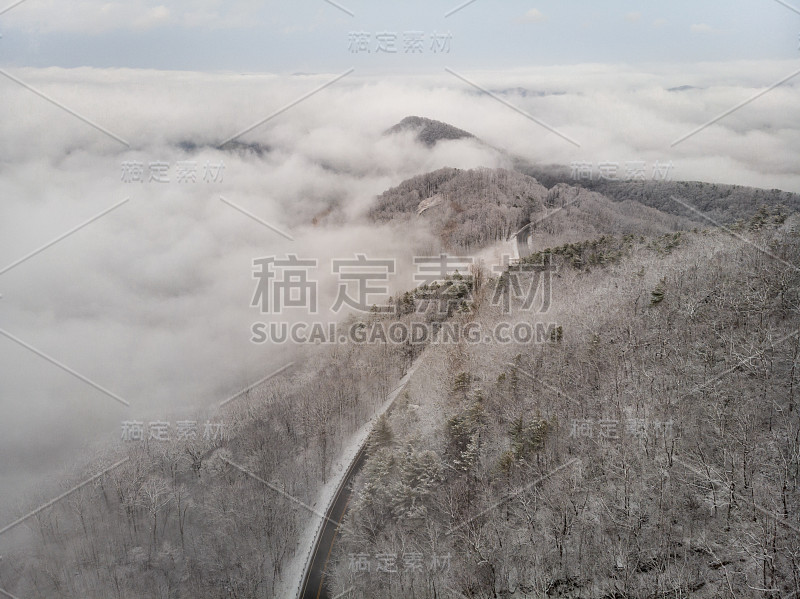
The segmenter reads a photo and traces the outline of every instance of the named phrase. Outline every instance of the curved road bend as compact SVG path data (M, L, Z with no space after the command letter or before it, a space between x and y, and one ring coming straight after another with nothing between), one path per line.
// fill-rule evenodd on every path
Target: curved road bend
M331 508L326 515L328 519L324 521L322 530L315 543L310 566L305 574L299 597L303 599L332 599L324 585L328 563L332 552L341 522L346 514L348 505L352 495L352 484L355 477L361 470L366 458L365 446L362 446L356 458L350 466L336 495ZM528 244L531 234L531 225L530 223L511 236L515 238L519 260L532 254ZM416 369L416 362L401 380L398 386L390 395L388 399L393 402Z
M328 591L324 584L325 575L341 522L347 512L347 508L353 492L352 483L366 460L366 447L362 447L346 474L343 485L339 488L331 507L327 514L328 520L324 521L323 527L315 545L309 569L307 570L300 595L301 599L331 599Z
M347 512L348 505L353 493L353 481L362 468L367 457L365 441L346 473L323 523L322 529L315 543L309 567L305 573L299 596L302 599L331 599L330 595L324 584L327 570L341 523ZM419 361L419 356L416 361L401 379L397 387L386 397L390 404L385 413L389 413L394 402L418 367Z
M326 515L328 519L324 521L323 528L315 544L310 565L305 574L299 597L303 599L332 599L324 585L325 574L341 522L346 514L348 505L352 494L352 484L355 477L360 471L366 458L365 446L362 447L348 470L336 495L331 508ZM531 235L531 225L530 223L511 236L515 238L519 259L528 257L531 253L528 243ZM390 395L388 399L393 402L416 369L416 362L401 380L399 385Z
M529 239L531 235L531 223L524 227L512 236L516 238L516 242L518 257L520 259L526 258L532 254L529 245Z

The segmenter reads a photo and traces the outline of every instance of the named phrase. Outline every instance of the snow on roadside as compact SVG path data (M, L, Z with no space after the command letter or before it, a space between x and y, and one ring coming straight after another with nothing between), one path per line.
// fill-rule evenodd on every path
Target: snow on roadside
M300 538L299 548L285 570L283 579L277 587L277 596L289 598L298 596L316 540L327 513L352 463L367 440L379 417L387 412L417 369L422 359L421 355L403 377L372 418L363 425L349 440L345 448L332 468L333 475L321 490L317 500L312 506L318 512L312 514Z

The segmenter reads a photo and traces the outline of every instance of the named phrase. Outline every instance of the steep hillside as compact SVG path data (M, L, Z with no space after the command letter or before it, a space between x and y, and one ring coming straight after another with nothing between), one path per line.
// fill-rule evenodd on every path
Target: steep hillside
M368 217L380 222L396 221L401 226L413 226L421 220L429 224L447 249L476 249L507 238L527 224L533 223L537 243L555 244L579 240L601 234L635 234L652 235L695 227L697 222L653 209L635 201L617 202L584 188L560 184L548 189L530 176L502 169L477 169L465 171L447 168L413 178L379 195Z
M334 352L312 352L305 364L295 366L292 372L239 396L215 414L197 415L198 432L161 441L147 436L126 442L98 456L90 472L78 472L62 482L65 492L86 479L93 481L5 535L16 535L16 546L0 558L0 586L15 597L81 599L135 598L218 599L289 596L297 581L287 578L286 567L301 547L300 540L309 516L299 505L313 506L350 434L368 421L420 348L365 344ZM222 427L218 434L205 435L203 421L208 418ZM31 498L30 505L44 505L47 497Z
M535 178L549 187L561 184L580 187L599 193L616 202L636 202L668 214L678 215L708 225L710 221L701 217L674 200L673 197L681 198L708 217L720 224L730 224L751 218L763 205L773 209L781 208L786 215L800 211L800 195L775 189L769 190L740 186L688 181L619 181L595 179L576 181L572 176L571 168L564 166L541 166L531 165L523 161L517 161L515 169Z
M430 220L445 247L474 248L507 238L527 222L531 214L543 208L548 191L535 180L511 171L483 169L463 171L456 169L443 169L413 178L382 194L369 214L370 218L383 222L397 219L401 222L422 218ZM436 205L426 210L421 216L417 215L423 202L437 197Z
M195 422L224 423L224 434L134 438L109 447L86 469L60 481L61 496L31 497L5 529L10 549L0 559L0 593L10 597L219 599L289 597L298 580L290 566L303 560L311 544L303 542L310 514L324 509L320 490L330 481L345 447L358 449L351 436L371 423L377 409L413 363L418 369L386 417L377 421L345 517L325 562L329 597L406 599L551 597L568 599L766 599L800 597L800 233L800 196L772 190L683 182L572 182L568 168L518 165L517 170L444 168L415 176L380 194L367 213L372 222L389 223L401 233L420 227L437 237L397 235L403 250L418 242L472 255L527 228L532 234L528 257L493 269L479 260L447 276L438 275L362 313L342 316L331 339L309 344L294 369L249 389ZM343 197L370 197L360 185L351 190L317 182L320 195L307 220L323 229L319 245L340 247L326 235L337 226L351 239L367 228L340 209ZM449 158L449 148L432 149L442 140L477 139L469 133L429 118L409 117L385 133L412 132L422 144L414 153ZM233 142L225 148L255 161L275 154L267 145ZM430 334L418 342L391 336L416 330ZM408 137L382 140L389 149L410 145ZM369 273L351 273L343 281L374 282ZM204 148L187 141L181 147L190 153ZM251 277L249 256L242 276ZM298 253L316 251L296 243Z
M549 334L536 342L488 343L439 343L375 438L338 548L331 592L356 598L513 597L553 597L593 599L674 597L751 599L795 596L800 590L800 414L797 361L800 354L800 272L800 237L777 220L763 221L742 240L720 232L675 234L655 239L596 239L549 251L555 273L547 312L528 312L516 305L509 314L491 302L491 291L476 294L476 311L461 316L463 322L486 333L501 324L546 323Z

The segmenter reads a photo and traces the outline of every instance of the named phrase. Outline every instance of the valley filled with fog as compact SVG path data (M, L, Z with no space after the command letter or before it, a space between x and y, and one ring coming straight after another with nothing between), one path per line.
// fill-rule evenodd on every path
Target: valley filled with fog
M347 488L322 576L329 597L537 597L652 597L656 596L787 597L799 592L797 361L800 153L796 59L736 56L723 60L572 60L552 65L493 62L382 72L376 65L291 71L38 64L0 68L4 118L0 123L0 591L11 597L294 597L314 561L308 557L331 503ZM266 306L258 260L309 260L315 306ZM534 327L541 339L390 343L375 332L416 323L431 327ZM92 27L141 32L179 17L203 30L215 6L145 7L134 16L112 3ZM394 264L360 309L343 303L339 263L361 257ZM439 563L448 554L447 568L377 576L352 558L405 552ZM256 323L334 327L327 342L279 342L256 335ZM617 418L660 423L658 433L607 438L583 435L575 426ZM499 289L521 275L539 308L498 304ZM423 283L418 259L458 255L458 267ZM12 49L15 31L49 32L50 24L9 11ZM90 10L82 4L63 22L64 35L79 35ZM168 423L170 438L130 435L136 424ZM251 7L215 23L222 29L247 28ZM532 7L514 24L547 22ZM174 435L188 421L198 427L196 436ZM356 330L372 341L341 343Z

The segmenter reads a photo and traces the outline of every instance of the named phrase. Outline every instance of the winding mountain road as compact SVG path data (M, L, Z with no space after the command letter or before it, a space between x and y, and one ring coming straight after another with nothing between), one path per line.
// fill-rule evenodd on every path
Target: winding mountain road
M300 588L298 599L332 599L325 585L325 579L331 557L342 522L346 514L353 492L353 482L361 470L367 457L366 446L368 435L349 467L345 472L332 501L315 542ZM421 355L400 380L398 385L388 396L380 413L388 413L397 398L416 370L420 362ZM377 422L377 416L372 423Z
M326 515L328 519L324 523L315 545L309 568L306 572L300 595L301 599L331 599L328 591L324 584L328 563L343 519L346 514L349 503L353 493L352 484L356 476L360 471L366 459L366 447L362 447L346 474L343 485L339 488L331 507Z
M525 226L512 236L516 241L517 259L524 259L531 255L531 251L529 245L529 241L532 231L531 223Z
M346 514L353 492L353 482L361 470L367 457L365 440L351 464L345 473L327 513L326 518L315 541L314 547L305 572L298 599L332 599L325 585L325 578L333 550L341 524ZM516 240L517 260L530 256L529 239L532 232L530 223L511 236ZM419 357L394 390L390 393L384 406L384 412L388 413L395 400L417 368L419 361Z

